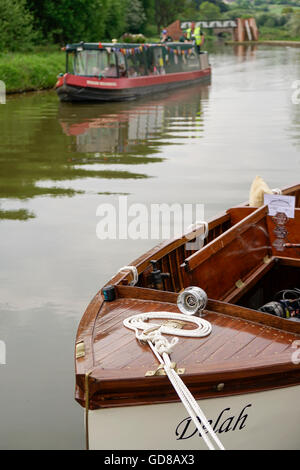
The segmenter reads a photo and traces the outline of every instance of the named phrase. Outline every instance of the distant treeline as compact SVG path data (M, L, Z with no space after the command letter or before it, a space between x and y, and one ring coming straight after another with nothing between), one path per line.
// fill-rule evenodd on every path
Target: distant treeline
M109 41L114 38L119 38L125 33L142 33L148 38L157 38L161 30L176 19L185 20L191 19L198 20L205 20L225 18L233 18L246 15L255 16L260 26L283 28L287 31L298 36L300 29L300 19L299 12L300 0L239 0L229 5L220 0L92 0L0 0L0 51L30 51L38 46L42 47L54 44L63 45L69 42L90 41ZM281 10L285 7L286 11Z
M209 3L200 0L60 0L0 0L0 50L22 51L36 45L55 44L64 44L68 42L109 40L120 37L125 33L142 33L147 37L154 37L158 35L161 29L180 17L187 19L191 17L202 16L201 7L202 3ZM209 5L211 5L210 12L215 16L229 8L220 0L211 0Z

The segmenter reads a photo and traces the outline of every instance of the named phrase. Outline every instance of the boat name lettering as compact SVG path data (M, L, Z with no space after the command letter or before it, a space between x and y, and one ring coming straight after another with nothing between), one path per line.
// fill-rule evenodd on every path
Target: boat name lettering
M107 82L97 81L87 80L87 82L86 83L90 85L99 86L117 86L116 82Z
M230 407L222 410L214 423L213 424L213 420L208 420L212 427L215 432L220 434L226 432L231 431L240 430L246 427L246 421L249 415L245 413L246 409L252 406L252 404L247 404L241 411L237 419L235 415L229 416L228 415L231 409ZM177 440L181 440L188 439L194 436L197 432L197 428L194 426L190 417L188 417L181 421L178 425L175 432ZM203 428L206 433L208 433L204 426ZM200 432L199 434L200 438L201 436ZM200 422L202 421L198 418Z

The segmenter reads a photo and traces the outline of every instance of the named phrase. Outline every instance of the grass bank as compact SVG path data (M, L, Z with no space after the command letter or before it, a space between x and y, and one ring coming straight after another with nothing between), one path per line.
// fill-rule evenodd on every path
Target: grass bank
M23 53L4 53L0 54L0 79L6 84L6 92L10 93L37 90L52 88L55 84L57 79L57 75L65 70L65 53L61 51L53 51L49 52L41 51L43 52Z
M300 41L300 36L295 36L290 33L292 32L285 28L284 28L261 26L259 29L259 41L292 41L290 42L297 41L295 42Z

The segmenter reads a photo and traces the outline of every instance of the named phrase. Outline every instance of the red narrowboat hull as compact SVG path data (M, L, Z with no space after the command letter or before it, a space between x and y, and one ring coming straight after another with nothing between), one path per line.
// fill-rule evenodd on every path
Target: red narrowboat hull
M116 101L131 100L156 92L161 92L202 82L210 83L211 74L211 68L210 67L200 70L188 72L173 73L164 75L155 75L130 78L105 78L87 77L69 74L60 77L56 85L57 93L61 101Z

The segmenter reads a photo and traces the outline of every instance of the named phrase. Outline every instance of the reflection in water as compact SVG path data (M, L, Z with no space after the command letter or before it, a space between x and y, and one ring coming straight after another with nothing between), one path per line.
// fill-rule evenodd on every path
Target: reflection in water
M170 145L178 139L195 132L199 135L202 131L201 98L208 96L208 87L198 86L165 94L153 101L141 101L133 103L113 103L93 105L58 104L56 96L50 93L44 93L8 100L4 113L0 114L0 123L3 130L0 146L1 153L0 160L1 167L0 182L0 219L11 219L26 220L35 216L25 208L1 209L1 203L16 199L30 199L36 196L72 196L85 192L74 188L71 181L85 178L114 179L134 179L149 178L147 174L123 169L109 168L108 165L132 165L161 162L163 158L155 156L162 145ZM14 126L21 120L23 126ZM97 194L113 194L108 191ZM59 112L57 121L57 109L59 105Z
M197 86L163 95L151 101L140 101L132 103L104 104L99 105L83 104L76 106L64 103L60 104L60 121L62 128L66 135L75 136L75 140L72 147L74 151L81 153L96 153L97 162L106 163L119 163L132 164L156 162L161 161L160 157L150 159L148 155L157 153L161 145L173 144L165 139L179 138L176 131L180 130L182 139L186 131L202 128L201 99L208 98L208 86ZM100 156L99 153L109 155ZM84 157L82 162L86 163Z
M258 50L258 46L256 45L244 45L240 44L238 45L234 45L233 47L234 55L236 55L240 60L240 62L244 61L255 60L256 58L256 54Z

